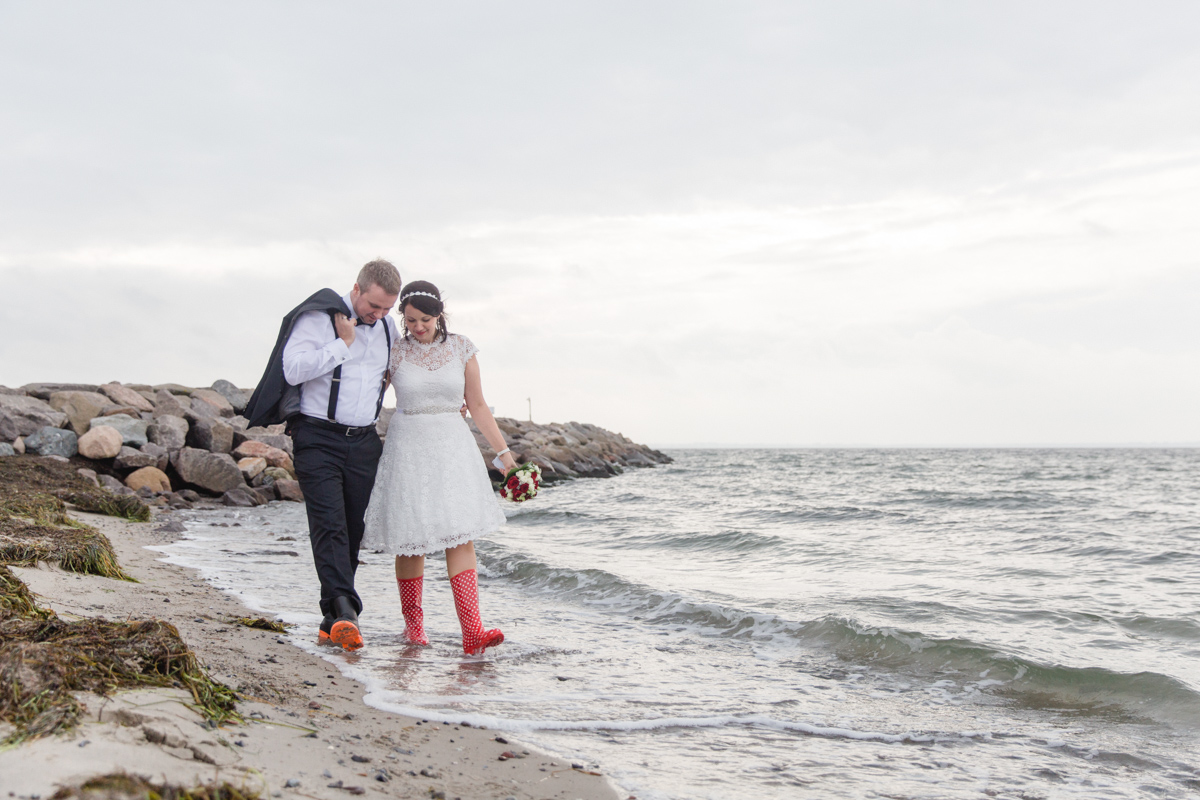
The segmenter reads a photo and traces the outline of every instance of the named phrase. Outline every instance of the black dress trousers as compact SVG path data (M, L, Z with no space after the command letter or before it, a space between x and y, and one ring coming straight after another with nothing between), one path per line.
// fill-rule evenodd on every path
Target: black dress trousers
M311 545L321 589L320 607L324 616L333 615L333 601L338 595L350 598L358 613L362 612L362 602L354 587L359 550L365 527L364 517L374 484L378 462L382 452L382 442L373 427L352 437L300 421L293 428L294 466L306 503Z

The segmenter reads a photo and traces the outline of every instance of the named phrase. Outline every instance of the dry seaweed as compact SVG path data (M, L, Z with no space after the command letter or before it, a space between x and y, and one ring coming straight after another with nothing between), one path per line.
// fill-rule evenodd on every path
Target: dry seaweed
M53 616L53 612L45 609L38 608L28 587L21 581L5 566L0 566L0 623L11 617L30 619L45 619Z
M113 495L82 478L77 472L78 465L29 456L17 456L0 459L0 515L7 513L32 519L39 524L62 525L80 525L67 518L62 500L53 495L61 495L84 510L139 521L149 521L150 509L138 496Z
M50 800L255 800L261 795L256 791L236 787L228 783L203 785L191 788L168 784L156 784L143 777L119 773L92 778L78 786L60 788Z
M71 693L82 691L105 695L119 689L169 685L190 691L199 710L208 718L219 723L236 717L236 692L210 678L172 624L159 620L112 622L100 618L68 622L56 617L36 618L11 616L0 623L0 718L17 726L6 743L42 736L75 725L81 709Z
M0 516L0 564L33 566L42 561L57 561L62 569L78 573L91 574L122 580L132 580L121 568L110 541L104 535L89 527L69 528L54 527L44 524L31 524L19 518Z
M127 519L136 522L149 522L151 518L150 508L143 500L135 495L122 495L99 491L87 492L68 492L59 493L60 498L76 506L82 511Z
M288 625L284 623L276 621L269 621L262 617L255 618L245 617L237 617L232 621L249 628L265 630L280 633L286 633Z

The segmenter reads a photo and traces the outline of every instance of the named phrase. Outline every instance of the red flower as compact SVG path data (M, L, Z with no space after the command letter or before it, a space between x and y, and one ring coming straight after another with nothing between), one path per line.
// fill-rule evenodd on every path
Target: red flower
M520 484L519 478L515 474L507 480L507 487L515 491Z

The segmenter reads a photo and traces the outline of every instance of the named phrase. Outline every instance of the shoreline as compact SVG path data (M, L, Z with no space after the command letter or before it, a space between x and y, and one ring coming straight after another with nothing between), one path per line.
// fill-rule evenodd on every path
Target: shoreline
M171 544L179 535L158 530L172 515L157 513L148 524L71 510L70 517L97 529L110 540L123 569L136 583L65 571L53 564L9 568L29 587L41 607L52 609L65 619L104 617L113 620L157 618L173 624L213 678L238 691L245 724L211 725L190 706L190 697L181 689L142 689L115 692L109 697L78 694L88 711L74 730L24 742L0 752L0 781L14 798L44 797L93 777L121 771L188 787L225 781L266 797L342 798L363 793L387 797L612 799L626 796L607 778L486 729L424 721L374 709L364 702L365 687L277 633L245 627L233 619L259 615L206 582L195 570L167 563L147 546Z

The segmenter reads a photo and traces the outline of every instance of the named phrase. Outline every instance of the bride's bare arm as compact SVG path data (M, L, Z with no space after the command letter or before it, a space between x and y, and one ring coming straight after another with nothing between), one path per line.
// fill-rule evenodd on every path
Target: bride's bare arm
M505 450L507 446L491 412L484 399L481 385L480 370L476 357L472 356L467 363L465 370L465 398L467 407L479 430L496 453ZM510 452L506 453L500 457L508 470L518 465Z

